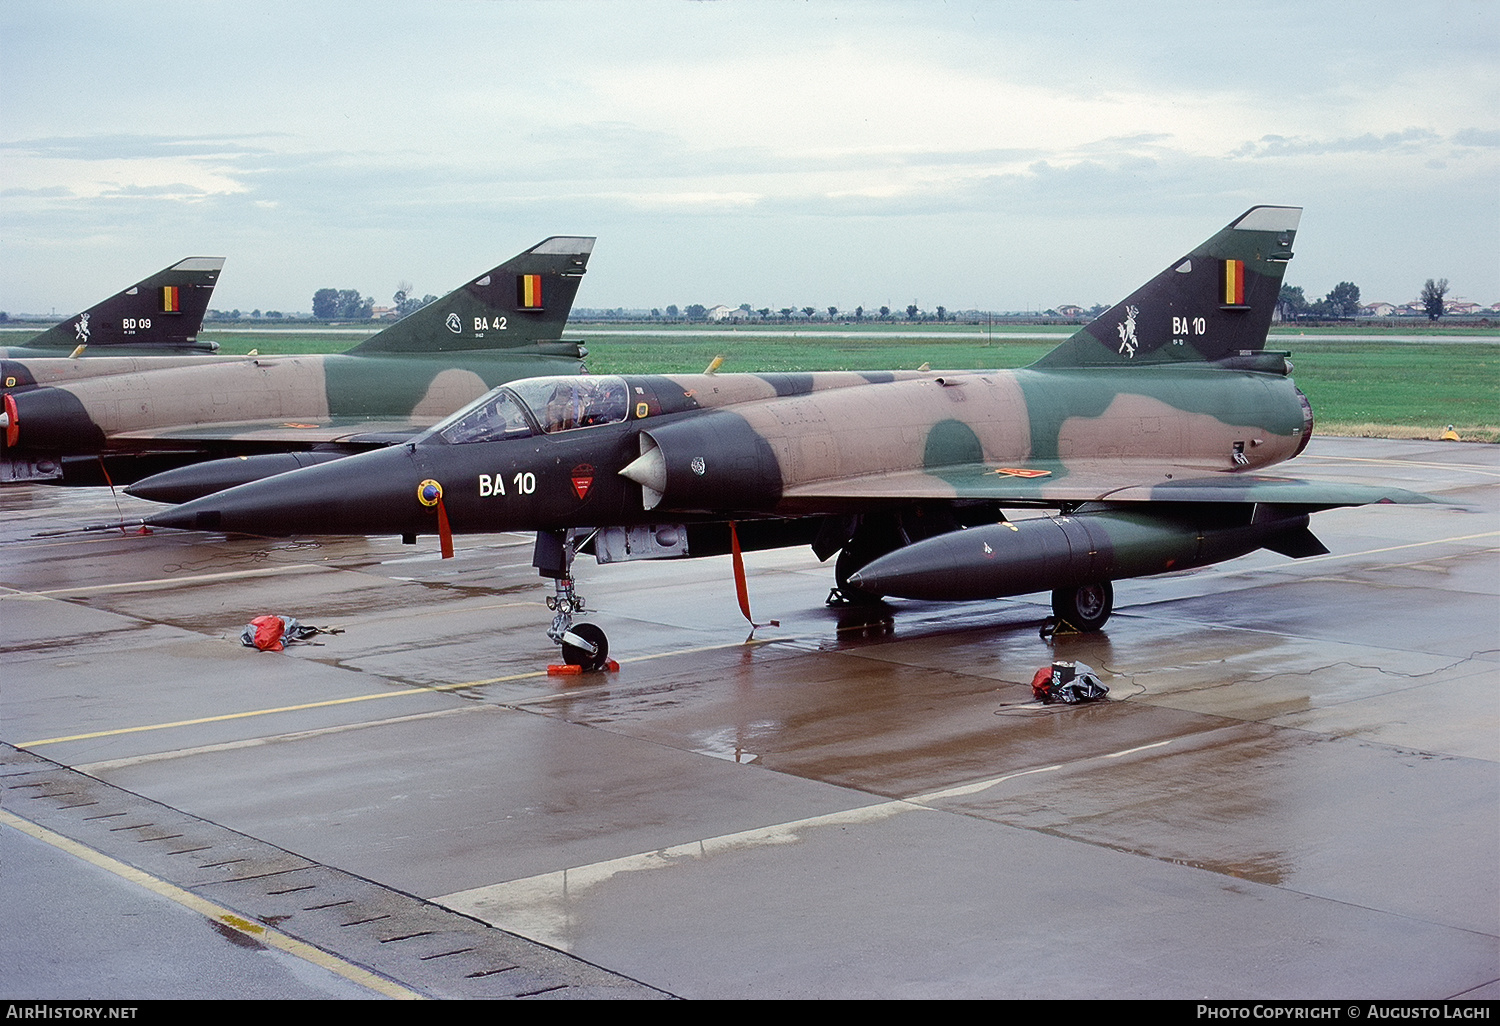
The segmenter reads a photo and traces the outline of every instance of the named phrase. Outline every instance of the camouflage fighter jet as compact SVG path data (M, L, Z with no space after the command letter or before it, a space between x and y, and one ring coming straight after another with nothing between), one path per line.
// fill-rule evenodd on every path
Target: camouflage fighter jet
M120 357L0 361L5 385L0 481L49 480L88 484L126 481L170 467L194 464L161 498L200 495L296 467L327 461L409 437L505 381L533 375L580 372L586 351L579 343L560 339L595 240L590 237L551 237L341 354L324 356Z
M1030 367L1011 371L684 375L531 379L496 390L407 444L237 488L146 518L158 526L260 534L439 534L447 551L451 532L536 531L535 566L555 581L553 638L569 663L596 668L607 658L607 640L596 625L571 621L585 606L574 590L570 564L577 551L591 552L600 561L693 556L809 542L822 560L837 554L834 577L845 598L979 599L1051 590L1056 617L1082 630L1099 630L1111 614L1114 580L1202 566L1264 548L1297 558L1327 551L1307 527L1311 511L1376 502L1425 500L1409 491L1296 481L1264 472L1304 450L1313 424L1311 406L1290 379L1287 355L1263 349L1301 208L1254 207ZM1057 514L1011 520L1006 510L1053 509Z
M189 257L160 271L15 347L0 347L0 359L52 358L86 352L91 358L106 352L113 354L212 353L218 344L196 339L225 259L219 257ZM12 377L8 364L4 376ZM9 384L6 391L16 388L18 384Z

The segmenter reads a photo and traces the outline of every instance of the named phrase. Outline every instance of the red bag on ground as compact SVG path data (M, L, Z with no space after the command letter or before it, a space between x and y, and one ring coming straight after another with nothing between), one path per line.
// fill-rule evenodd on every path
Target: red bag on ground
M254 629L253 645L257 650L279 652L284 648L282 638L285 628L285 623L282 617L274 615L264 615L253 619L248 626ZM248 629L245 634L250 633Z

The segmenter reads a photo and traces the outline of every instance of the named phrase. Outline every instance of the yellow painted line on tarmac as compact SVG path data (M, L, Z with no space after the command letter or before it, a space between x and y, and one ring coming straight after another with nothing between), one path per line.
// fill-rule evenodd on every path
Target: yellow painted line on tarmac
M117 728L27 741L14 742L15 747L28 750L48 745L243 719L387 699L402 698L454 691L547 676L545 669L492 678L437 685L409 685L406 689L373 693L299 704L215 715L184 720ZM747 644L762 645L784 640L779 638L698 647L633 657L625 662L641 662L676 655L690 655L723 649L740 648ZM577 696L582 689L574 688L564 693L539 696L509 704L520 706ZM601 681L599 686L606 686L609 681Z
M422 995L320 949L270 928L259 922L246 919L225 908L4 810L0 810L0 822L128 881L145 888L207 918L267 945L295 956L386 997L405 1000L421 1000Z
M16 748L29 749L64 742L86 740L248 718L385 699L412 697L437 692L450 691L485 684L542 676L546 671L533 671L487 681L428 686L413 686L406 690L373 693L301 704L224 714L179 721L119 728L15 743Z

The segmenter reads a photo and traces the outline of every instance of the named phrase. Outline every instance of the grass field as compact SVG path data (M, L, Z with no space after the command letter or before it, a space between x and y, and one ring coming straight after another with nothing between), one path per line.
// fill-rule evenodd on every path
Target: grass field
M1350 334L1349 329L1273 332L1267 347L1292 351L1296 380L1314 406L1319 433L1436 438L1449 423L1466 439L1500 442L1500 331L1446 332L1440 341L1410 341L1411 330L1364 329L1368 341L1321 339L1318 334ZM839 337L849 326L704 332L690 327L636 335L637 326L579 325L566 336L588 340L590 368L598 373L701 372L715 356L724 355L723 371L869 370L918 367L925 362L935 369L1016 368L1033 362L1056 344L1050 339L1004 339L1001 331L1056 334L1058 342L1076 329L1067 326L998 328L988 344L973 326L918 326L915 331L949 337L899 337L910 330L900 325L861 327L859 338ZM223 353L330 353L349 349L369 334L359 330L224 332L205 328L201 337L217 340ZM18 344L34 332L0 332L0 345ZM1381 340L1392 333L1409 340Z
M1438 437L1448 424L1454 424L1462 438L1500 442L1500 344L1486 342L1431 344L1392 342L1324 342L1273 336L1271 347L1291 349L1296 381L1314 406L1318 432L1386 437ZM1049 341L997 341L990 345L966 340L915 339L883 341L746 338L748 339L657 337L602 338L590 346L590 367L598 373L686 372L703 370L716 355L726 356L722 371L865 370L918 367L925 362L935 369L1015 368L1030 364L1053 347Z

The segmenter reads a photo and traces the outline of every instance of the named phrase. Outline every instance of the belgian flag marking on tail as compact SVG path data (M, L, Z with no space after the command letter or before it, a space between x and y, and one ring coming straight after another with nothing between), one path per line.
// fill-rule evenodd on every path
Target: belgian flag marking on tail
M523 309L539 310L543 307L542 292L542 276L538 274L523 274L518 277L518 304Z
M1221 301L1223 306L1245 306L1244 260L1230 259L1222 261L1222 280Z
M179 286L163 286L161 292L162 312L175 313L181 313L180 303Z

